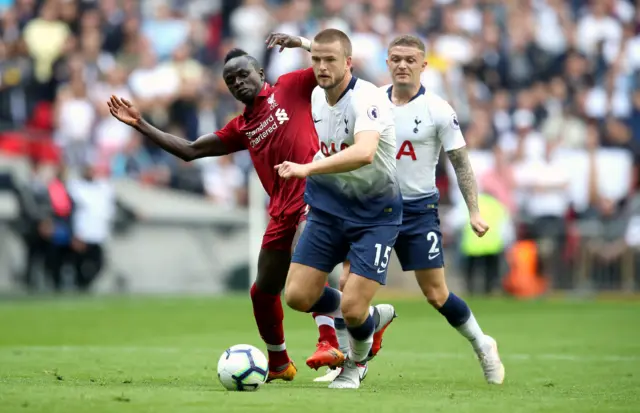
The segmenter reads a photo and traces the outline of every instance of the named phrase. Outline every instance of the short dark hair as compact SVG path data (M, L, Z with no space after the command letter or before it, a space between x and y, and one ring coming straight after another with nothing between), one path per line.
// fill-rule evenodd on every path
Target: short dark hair
M258 61L254 57L250 55L245 51L241 49L237 48L233 48L225 55L224 60L224 64L235 58L245 56L256 70L260 70L260 65Z
M396 46L400 46L411 47L416 48L420 50L424 53L426 53L426 47L423 41L419 38L415 36L411 35L400 35L392 40L389 45L388 50Z
M317 43L321 43L325 44L328 43L339 42L344 50L346 58L352 56L352 45L350 40L348 36L343 32L339 30L335 29L326 29L321 31L314 37L313 41Z

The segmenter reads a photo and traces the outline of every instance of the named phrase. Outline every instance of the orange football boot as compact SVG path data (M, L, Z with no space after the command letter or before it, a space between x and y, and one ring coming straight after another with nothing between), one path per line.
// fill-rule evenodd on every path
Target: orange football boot
M377 331L374 333L372 347L369 354L370 358L375 357L382 347L382 343L383 335L388 326L392 323L395 318L396 318L395 311L390 320Z
M266 382L268 383L274 380L292 381L295 377L297 373L297 368L292 360L290 360L288 366L284 369L280 371L275 371L269 370L268 375Z
M326 341L318 342L316 352L306 360L306 364L311 368L316 370L321 367L325 366L333 369L341 366L346 358L340 350L334 348Z

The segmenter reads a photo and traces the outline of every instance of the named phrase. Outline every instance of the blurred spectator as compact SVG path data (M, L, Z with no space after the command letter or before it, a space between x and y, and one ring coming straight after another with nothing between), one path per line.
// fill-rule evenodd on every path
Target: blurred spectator
M26 249L26 265L22 280L27 290L32 291L36 289L38 276L44 272L45 258L48 252L48 243L41 225L48 217L49 212L48 205L49 195L47 189L49 178L43 165L34 159L30 159L29 177L25 183L14 185L20 207L20 216L18 224L18 232L22 238Z
M132 99L131 91L126 83L127 75L124 69L120 66L116 65L109 70L105 75L103 80L97 83L89 92L89 97L96 111L97 117L93 133L93 140L96 151L99 155L99 163L108 164L112 156L124 150L135 132L133 129L112 117L106 104L105 104L112 94L127 99Z
M216 204L228 209L232 209L238 206L243 198L244 177L240 168L234 164L232 155L228 155L217 158L203 161L203 177L205 193Z
M107 181L97 176L94 166L85 163L82 174L79 178L68 181L69 192L74 202L74 212L72 221L73 229L73 238L71 244L76 287L81 291L87 291L99 275L104 263L104 245L110 236L116 208L113 190Z
M545 153L545 143L543 137L535 128L535 116L532 111L525 109L519 109L513 115L513 132L509 131L499 137L499 146L510 159L513 162L520 163L543 158Z
M129 80L129 85L136 103L141 111L149 119L160 127L166 127L169 122L169 115L167 109L173 102L180 88L180 79L177 72L168 66L159 65L157 57L153 50L143 50L140 59L140 66L131 72Z
M482 293L491 294L498 287L498 283L502 276L504 253L509 245L513 242L515 238L513 222L509 212L501 202L487 192L479 195L478 202L484 217L491 230L481 239L476 236L468 223L468 211L461 204L452 212L450 225L461 232L460 250L463 260L462 266L468 292L472 294L478 292L476 279L480 278L483 282Z
M615 57L614 53L619 49L619 43L622 38L622 27L620 21L610 14L606 7L612 2L598 1L594 1L589 4L587 12L578 20L576 30L576 40L578 48L581 52L593 57L598 51L598 47L603 47L608 62L611 62Z
M27 120L33 107L33 102L29 99L34 79L34 68L32 62L25 49L25 43L21 40L5 43L0 39L0 131L13 128L14 126L24 124Z
M71 169L80 166L90 149L92 132L96 118L96 112L87 92L87 86L78 67L78 71L73 71L69 83L59 89L55 105L55 116L54 123L56 127L55 139L57 144L61 147L64 153L66 162Z
M162 174L161 170L155 163L151 155L142 144L142 138L138 135L134 135L127 143L123 151L118 153L113 157L110 165L111 175L115 178L122 178L126 177L139 180L146 182L154 182L159 181Z
M52 66L54 62L62 53L64 45L70 33L69 26L59 19L58 1L52 0L46 0L42 6L37 17L29 21L24 28L22 35L26 44L27 48L35 63L35 78L40 84L44 84L50 79Z
M598 288L620 287L622 271L620 259L627 249L626 236L629 218L623 209L610 199L600 198L595 210L594 216L583 225L591 225L585 232L591 235L587 245L587 250L591 258L591 277Z
M67 172L63 166L56 171L56 175L47 184L47 196L43 218L38 226L40 234L47 244L45 259L45 273L55 291L60 291L64 288L63 271L66 266L71 264L73 260L71 249L71 244L73 237L73 201L69 194L66 179Z
M557 152L558 142L545 142L544 147L544 153L541 158L531 159L520 164L516 173L516 186L522 197L520 200L524 214L530 220L526 230L528 238L536 240L538 244L542 274L552 277L560 276L562 254L566 236L566 228L565 219L570 209L569 186L569 177Z
M157 4L154 16L144 21L142 28L142 32L151 42L154 54L161 59L168 58L178 46L182 44L187 40L189 33L189 25L187 20L174 14L169 5L165 2L154 2Z
M636 144L640 143L640 87L639 89L635 90L632 97L633 101L633 107L630 116L629 121L629 125L631 129L631 133L634 141Z
M234 37L235 44L260 61L265 53L264 44L264 40L275 22L272 16L272 12L269 8L265 0L243 0L240 6L231 13L229 24ZM296 1L291 1L292 8Z

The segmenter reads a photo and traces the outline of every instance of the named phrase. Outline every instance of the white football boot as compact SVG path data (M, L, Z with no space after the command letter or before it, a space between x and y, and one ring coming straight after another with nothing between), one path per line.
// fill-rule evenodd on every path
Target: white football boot
M335 380L341 372L342 368L338 368L334 369L327 368L326 374L322 376L315 379L314 378L314 382L331 382ZM361 383L366 378L368 371L368 364L357 364Z
M347 359L344 364L338 376L329 384L328 388L337 389L358 389L360 385L360 375L358 367L354 361Z
M492 384L502 384L505 376L505 369L500 359L496 341L492 337L485 335L483 342L476 351L479 360L487 383Z
M389 304L380 304L375 306L379 315L379 322L374 333L374 345L377 344L381 347L382 337L380 332L384 333L385 330L397 316L394 307ZM333 382L340 373L341 368L332 369L328 368L323 376L315 378L313 382ZM360 374L360 380L363 381L368 373L368 363L366 362L357 366ZM368 360L374 357L371 352Z
M361 383L366 378L368 371L368 363L363 363L365 364L359 364L357 365L360 379Z
M326 372L323 376L315 378L313 382L331 382L337 378L341 371L341 368L331 369L332 368L327 368Z

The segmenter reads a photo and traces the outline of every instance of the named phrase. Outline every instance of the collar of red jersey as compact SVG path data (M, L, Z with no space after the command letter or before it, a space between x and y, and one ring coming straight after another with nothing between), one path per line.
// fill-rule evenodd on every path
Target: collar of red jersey
M271 85L265 81L263 85L262 89L256 97L255 100L256 100L267 97L270 93L272 89ZM251 111L252 107L245 106L245 108L243 112L243 115L245 115ZM255 102L254 105L252 106L255 106Z
M256 96L259 97L266 97L270 92L272 88L272 86L268 83L265 81L263 85L262 89L258 95Z

